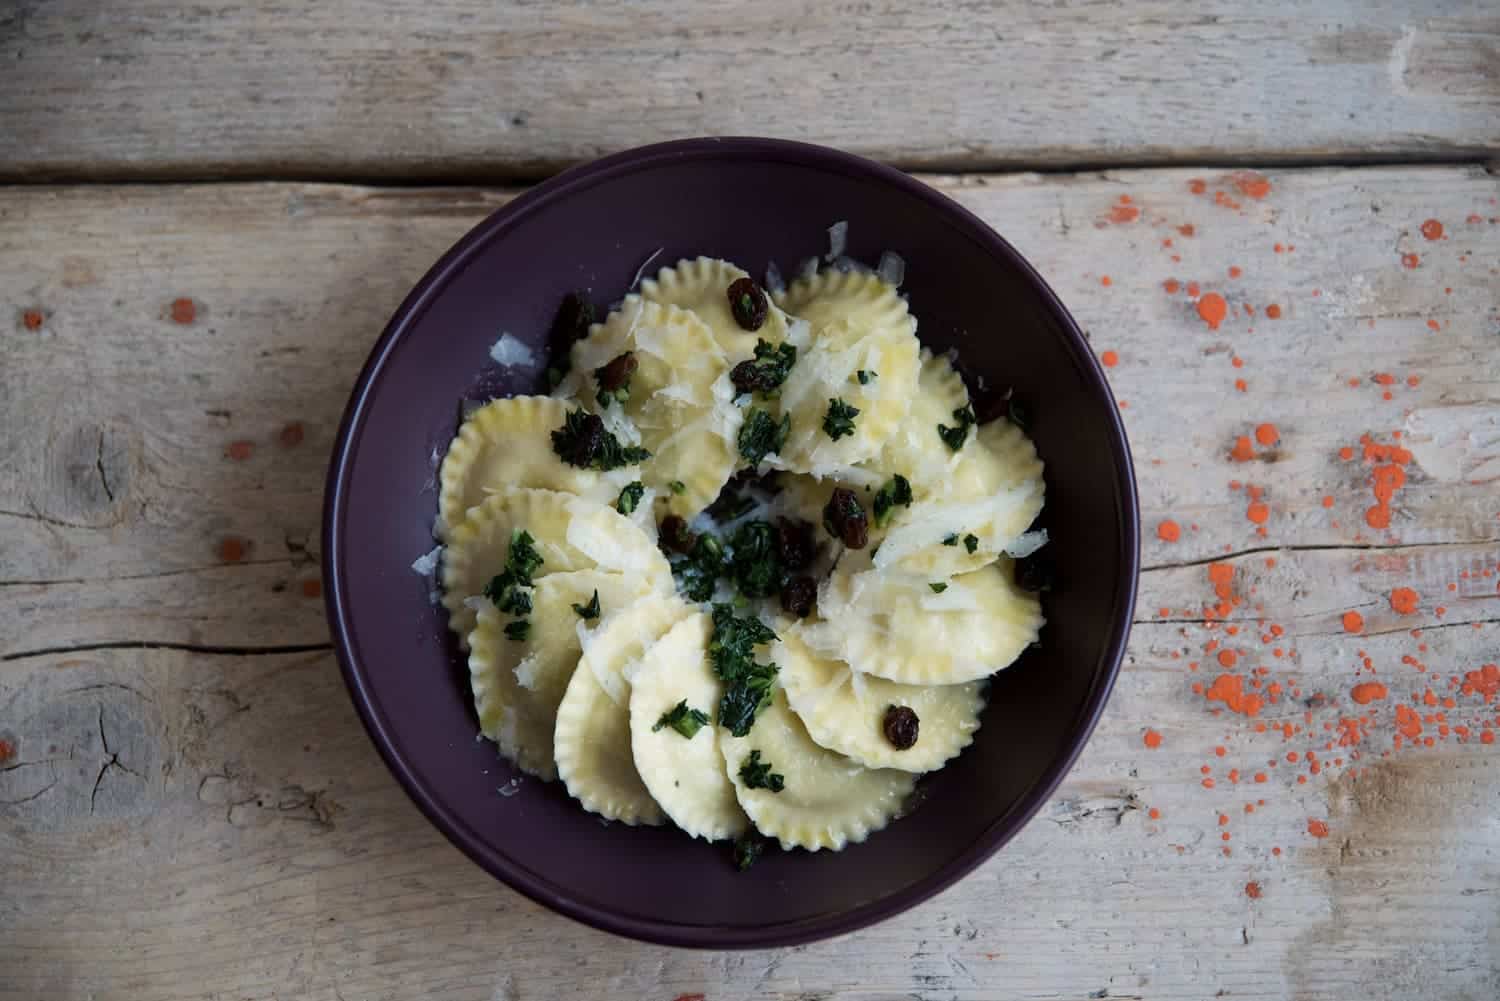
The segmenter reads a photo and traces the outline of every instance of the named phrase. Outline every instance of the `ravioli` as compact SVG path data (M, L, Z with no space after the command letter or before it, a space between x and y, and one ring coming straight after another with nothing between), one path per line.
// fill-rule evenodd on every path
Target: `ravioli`
M873 273L827 271L799 281L776 299L780 306L810 323L812 342L793 367L781 389L779 409L791 417L791 428L775 466L825 477L839 468L874 459L905 418L918 385L919 345L914 335L915 323L903 299ZM835 401L856 409L851 432L834 438L824 427Z
M468 600L481 594L492 578L504 570L514 533L526 530L543 560L537 575L597 568L633 575L653 588L671 591L671 569L653 542L640 527L610 507L568 494L536 489L502 489L471 510L454 530L442 564L443 602L448 611L450 628L463 639L473 627L475 617Z
M680 702L713 716L723 692L707 661L707 645L713 628L710 619L697 610L671 628L645 655L642 668L631 679L630 710L631 743L636 769L654 799L675 825L692 836L711 841L737 837L747 829L749 821L740 807L727 774L720 748L721 729L709 723L687 739L671 727L654 728L661 717Z
M553 745L558 707L581 656L583 646L575 624L581 619L572 605L586 605L598 594L602 618L618 613L646 593L641 581L598 570L559 572L538 578L531 594L532 608L524 618L531 624L524 639L512 639L504 629L517 617L499 612L491 603L480 607L469 640L470 681L482 733L496 742L502 754L530 775L549 780L558 776Z
M747 736L736 738L726 731L719 736L726 769L741 807L762 834L776 838L783 848L840 850L848 844L861 842L899 815L914 787L914 775L894 769L869 769L814 742L798 716L788 708L786 694L778 689L770 706L761 712ZM749 787L742 772L754 751L759 753L758 762L784 778L782 791Z
M720 348L732 363L751 358L758 339L778 344L788 339L789 323L796 322L773 303L768 302L767 317L758 331L746 331L735 321L726 291L734 281L750 276L744 270L725 260L707 257L679 260L675 266L662 268L655 278L644 279L640 285L640 297L646 301L675 306L690 311L708 326Z
M494 400L471 413L450 445L440 468L439 537L446 541L469 509L482 502L489 492L504 488L540 488L601 497L610 491L610 481L619 479L565 464L553 451L549 433L563 424L568 408L563 401L543 396L520 396Z
M744 414L734 403L735 392L729 377L729 361L708 326L690 311L631 296L573 348L572 361L575 370L588 373L581 388L584 406L607 417L618 409L639 432L641 445L653 454L640 465L640 480L660 493L665 509L684 518L694 516L714 500L733 472L738 459L737 436ZM592 374L625 352L633 352L638 366L630 379L628 400L599 403L597 382Z
M590 812L631 825L659 825L666 819L637 772L631 745L628 675L639 668L643 654L675 624L687 616L690 609L675 596L649 595L639 599L584 637L586 623L576 624L582 638L583 653L558 707L553 746L559 775L570 793Z
M985 704L983 682L948 685L910 685L858 674L848 664L818 656L803 643L797 625L779 631L781 641L771 649L789 705L803 723L815 743L846 756L866 768L892 768L914 773L936 770L970 744L980 725L980 716ZM883 730L884 715L890 706L910 707L919 717L919 738L912 747L900 751L889 742Z
M830 578L819 588L818 611L823 621L805 628L802 634L810 647L824 656L844 660L860 672L914 685L946 685L978 680L1010 665L1037 638L1044 621L1038 599L1015 586L1013 560L1002 558L992 565L942 581L870 568L867 556L848 553Z

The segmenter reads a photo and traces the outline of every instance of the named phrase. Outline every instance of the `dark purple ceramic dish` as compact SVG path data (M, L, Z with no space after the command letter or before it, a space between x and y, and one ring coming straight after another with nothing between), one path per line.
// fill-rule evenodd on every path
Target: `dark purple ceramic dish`
M967 210L898 171L838 151L781 141L731 139L676 142L631 151L562 173L493 214L459 242L419 283L381 335L353 392L334 451L325 502L324 565L331 628L352 697L386 763L430 820L477 863L522 893L562 913L605 930L665 944L721 948L787 946L857 929L902 911L954 883L1006 843L1036 812L1072 765L1103 708L1125 649L1138 571L1138 513L1128 447L1112 396L1078 328L1047 285L1010 245ZM489 348L503 330L539 347L561 295L587 287L601 306L621 297L645 259L660 248L652 268L698 254L726 257L759 274L772 259L789 274L801 259L826 250L826 226L849 220L849 255L872 262L888 248L907 260L905 284L923 343L937 351L958 347L964 369L991 386L1014 386L1047 469L1046 513L1059 584L1044 599L1048 623L1039 646L995 679L977 741L957 759L924 781L926 799L914 813L842 853L769 852L748 874L734 871L725 845L709 845L672 830L605 825L571 801L561 784L524 779L511 797L498 794L514 773L476 733L462 662L412 560L432 547L434 456L452 436L458 401L480 388L498 393L536 391L540 374L485 375ZM692 893L662 893L663 886L691 886Z

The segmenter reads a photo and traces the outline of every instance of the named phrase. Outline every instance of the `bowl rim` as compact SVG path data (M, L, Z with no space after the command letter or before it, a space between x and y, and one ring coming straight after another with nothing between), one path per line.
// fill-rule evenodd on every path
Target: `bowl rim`
M951 198L901 170L837 149L788 140L752 137L681 139L638 147L569 168L512 199L474 226L429 269L403 300L370 351L339 423L326 480L322 529L326 611L335 652L354 707L386 765L426 818L472 861L516 891L551 910L605 932L660 945L720 949L770 948L803 944L859 930L896 915L946 890L1002 848L1033 819L1073 766L1101 716L1123 662L1137 595L1140 554L1139 502L1129 444L1119 412L1107 407L1114 487L1121 500L1120 572L1105 656L1106 668L1096 676L1066 739L1066 749L1017 800L963 851L925 876L885 896L850 909L796 921L741 928L668 922L623 914L576 899L569 890L510 860L455 816L423 784L395 746L356 651L340 565L349 477L372 389L404 333L474 253L528 215L557 200L616 177L666 163L699 160L751 160L787 162L892 186L949 218L955 227L1022 272L1056 322L1081 377L1104 401L1112 398L1105 376L1076 321L1034 267L985 221Z

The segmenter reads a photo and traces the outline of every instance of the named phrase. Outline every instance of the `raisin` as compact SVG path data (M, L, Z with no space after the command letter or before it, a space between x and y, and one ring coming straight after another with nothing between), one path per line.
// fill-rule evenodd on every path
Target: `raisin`
M768 392L778 384L774 372L752 360L739 362L731 371L730 378L738 395L759 391Z
M805 618L811 614L816 604L816 584L810 576L802 575L790 578L782 587L780 595L781 605L784 611L800 618Z
M555 316L550 333L554 344L565 350L575 341L586 337L595 317L594 308L580 293L572 292L564 297Z
M744 277L733 282L727 289L727 297L734 317L739 326L748 331L756 331L764 324L768 311L768 303L764 292L750 277Z
M625 386L638 368L638 362L633 352L627 351L618 356L596 372L600 390L611 392Z
M868 522L866 514L854 492L844 488L837 488L823 511L823 524L828 533L838 539L848 548L854 550L864 549L868 542Z
M883 721L883 731L890 744L898 750L907 750L917 743L919 731L919 719L915 711L908 707L891 705L886 710Z
M669 515L659 524L659 530L661 545L670 551L686 554L692 551L697 540L695 535L688 529L686 521L678 515Z
M780 518L776 522L778 556L783 567L788 570L801 570L809 565L816 554L816 543L812 523L798 519Z
M598 456L604 445L607 432L602 418L594 414L586 413L577 418L576 433L568 436L559 454L567 463L583 468L590 466ZM554 435L554 443L558 439Z
M1037 553L1018 560L1015 566L1015 576L1016 584L1022 591L1034 593L1052 590L1056 577L1055 565L1049 557Z

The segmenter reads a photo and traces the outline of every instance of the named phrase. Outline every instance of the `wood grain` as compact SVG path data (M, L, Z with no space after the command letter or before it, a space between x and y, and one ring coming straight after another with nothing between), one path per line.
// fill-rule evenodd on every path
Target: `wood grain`
M1148 541L1138 621L1116 695L1083 758L1043 814L1002 854L940 898L872 930L806 948L738 954L680 952L625 943L559 919L485 878L427 825L385 771L356 721L330 655L315 586L322 471L344 395L383 321L433 258L508 194L465 189L379 190L313 184L0 190L0 471L0 737L13 751L0 765L0 997L549 999L557 996L868 1001L1017 998L1488 998L1500 991L1495 745L1480 740L1497 707L1462 687L1463 674L1500 659L1500 544L1500 372L1492 362L1499 328L1500 180L1476 168L1411 168L1226 174L1186 171L929 179L989 220L1039 266L1105 352L1136 453ZM1370 468L1358 453L1364 435L1412 450L1387 532L1367 525ZM1225 672L1284 687L1253 719L1228 712L1201 689ZM1394 748L1393 703L1415 695L1433 746ZM1231 316L1213 331L1173 280L1224 296ZM1209 628L1216 561L1243 602ZM1349 689L1374 678L1391 696L1356 708ZM1244 483L1264 491L1266 536L1256 534ZM1394 586L1421 592L1414 615L1389 607ZM1360 743L1338 746L1339 721L1363 715ZM1165 518L1181 523L1179 542L1156 538ZM1252 437L1249 461L1230 457L1239 435ZM192 322L173 320L176 300L192 300ZM1274 445L1254 442L1264 422L1278 427ZM1363 614L1362 634L1345 631L1349 610ZM239 561L225 561L224 539L242 543Z
M1396 3L1248 4L1217 0L1192 5L949 0L933 3L678 3L656 0L497 4L483 0L328 0L313 5L139 0L102 5L83 0L21 0L0 14L0 178L178 177L495 179L539 176L559 166L652 141L696 135L774 135L831 144L914 168L945 169L1206 161L1231 157L1273 161L1493 155L1500 146L1500 21L1491 5L1460 0L1408 0Z

